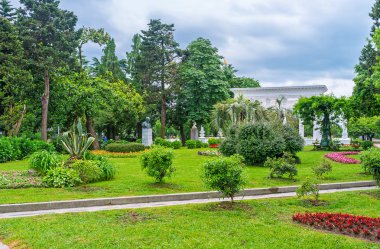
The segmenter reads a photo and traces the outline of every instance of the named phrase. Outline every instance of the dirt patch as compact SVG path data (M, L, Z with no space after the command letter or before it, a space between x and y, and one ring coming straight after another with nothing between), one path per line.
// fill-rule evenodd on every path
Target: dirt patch
M147 213L143 213L139 212L130 211L120 216L119 215L118 220L124 224L135 224L147 221L156 219L156 217L151 214Z
M253 209L249 204L241 202L229 202L226 201L218 203L213 203L201 208L204 210L213 212L214 211L250 211Z
M74 187L76 188L71 188L72 191L81 192L94 192L99 191L106 190L106 188L100 187L89 186L83 185L84 186Z

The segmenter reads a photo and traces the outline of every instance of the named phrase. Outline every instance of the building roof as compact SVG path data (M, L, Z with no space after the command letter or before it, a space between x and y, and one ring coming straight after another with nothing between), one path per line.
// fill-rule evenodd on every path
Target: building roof
M328 90L326 85L305 85L301 86L293 86L275 87L264 87L246 88L231 88L231 91L248 91L253 92L266 91L270 90L268 91L274 90L272 91L281 90L294 90L298 89L299 90L303 89L308 90L317 90L325 92Z

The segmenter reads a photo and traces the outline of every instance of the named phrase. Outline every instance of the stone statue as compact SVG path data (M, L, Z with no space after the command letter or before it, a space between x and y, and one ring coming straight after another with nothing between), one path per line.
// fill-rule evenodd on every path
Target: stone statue
M148 116L142 124L142 128L149 128L147 129L151 128L150 119Z
M197 140L198 138L198 128L196 126L196 122L193 122L193 125L191 129L191 133L190 136L192 140Z

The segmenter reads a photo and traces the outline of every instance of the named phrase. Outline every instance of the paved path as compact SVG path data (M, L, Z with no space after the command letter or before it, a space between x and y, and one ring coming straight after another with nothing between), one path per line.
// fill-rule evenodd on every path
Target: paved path
M9 249L9 247L5 245L0 242L0 249Z
M170 206L201 203L220 202L225 200L217 198L211 198L209 199L197 199L181 201L150 202L150 203L125 204L121 205L94 206L92 207L70 208L62 209L44 210L36 211L20 212L6 213L0 214L0 219L7 218L28 217L49 214L75 213L78 212L90 212L108 210L132 209L139 208ZM270 198L291 197L296 195L295 191L294 192L286 193L271 194L250 196L238 197L234 199L239 200L261 199ZM378 187L360 187L356 188L336 189L325 190L321 190L320 193L330 193L339 192L354 191L374 189Z

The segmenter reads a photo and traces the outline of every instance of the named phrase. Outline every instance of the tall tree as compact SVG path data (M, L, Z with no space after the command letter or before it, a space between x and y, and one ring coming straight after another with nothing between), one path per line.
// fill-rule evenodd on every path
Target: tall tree
M15 15L15 10L11 5L9 0L1 0L0 3L0 16L1 16L11 21L14 19Z
M211 121L210 115L214 105L218 102L225 100L229 97L229 83L227 80L223 65L222 58L218 53L218 49L212 46L211 42L208 40L203 38L199 38L189 44L186 51L186 56L183 61L180 68L180 80L182 83L183 98L185 99L185 106L187 114L189 120L205 125Z
M31 63L32 72L36 81L43 81L42 110L42 116L41 135L43 140L47 141L48 112L50 89L50 77L57 68L75 63L75 54L78 42L78 36L75 30L77 19L73 12L63 10L59 8L59 1L55 0L20 0L22 6L19 10L17 24L20 31L20 36L23 40L23 44L25 52Z
M155 114L156 103L160 102L160 108L159 106L161 117L161 137L165 137L166 124L167 120L166 116L168 95L171 93L172 87L175 81L177 66L177 59L180 55L179 44L174 39L174 25L162 23L159 19L149 21L148 30L143 30L141 37L141 55L136 58L136 63L135 70L137 71L136 78L140 81L141 87L147 94L145 99L147 103L151 108L151 114Z

